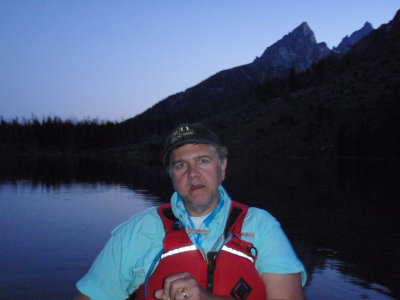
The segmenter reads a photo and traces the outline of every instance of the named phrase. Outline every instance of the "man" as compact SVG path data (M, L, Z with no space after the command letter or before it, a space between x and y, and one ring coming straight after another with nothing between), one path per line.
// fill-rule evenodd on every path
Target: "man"
M277 221L265 211L232 201L222 186L227 165L226 150L216 135L200 123L179 125L166 139L163 162L168 169L175 191L169 204L148 210L134 217L114 230L111 238L95 261L87 274L76 284L81 293L76 299L127 299L131 294L131 299L168 299L173 300L192 299L305 299L302 288L306 279L306 273Z

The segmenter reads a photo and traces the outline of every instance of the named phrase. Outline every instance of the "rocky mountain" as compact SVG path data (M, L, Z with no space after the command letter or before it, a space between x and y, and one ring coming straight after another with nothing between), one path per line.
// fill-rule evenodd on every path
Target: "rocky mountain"
M365 36L369 34L369 33L375 29L372 26L369 22L366 22L363 27L359 30L356 31L349 36L344 37L338 46L333 48L333 52L343 54L345 53L349 50Z
M293 71L298 72L306 70L313 64L332 53L325 43L317 43L313 32L305 21L281 39L266 49L262 55L249 64L244 65L221 71L198 84L184 91L168 97L134 118L124 121L128 124L137 124L141 127L142 121L149 125L152 121L160 123L160 118L165 123L148 129L158 131L158 128L169 127L177 123L185 121L201 120L206 116L217 113L222 110L230 109L245 101L252 101L248 91L262 84L267 80L286 77ZM347 51L351 45L368 33L371 27L367 22L364 27L351 35L347 44L337 48L335 52Z
M302 71L307 69L314 63L318 61L322 58L330 54L331 50L327 47L326 43L317 43L313 32L305 21L301 25L296 28L290 33L286 35L280 40L266 49L260 58L255 60L252 64L260 64L260 66L267 74L272 68L289 69L293 68L297 71Z
M380 155L395 156L399 154L400 136L399 108L400 84L400 11L392 21L371 32L362 38L348 51L340 55L326 55L325 45L316 43L313 35L305 22L265 51L262 56L250 64L221 72L179 95L171 96L135 119L136 125L149 131L145 137L136 135L143 151L156 153L162 144L162 138L168 130L180 122L201 120L206 123L220 135L224 137L232 155L244 155L270 157L311 156L315 155L366 156ZM259 77L250 77L250 74L261 74L261 66L266 69L275 71L276 77L267 78L262 84L255 83ZM247 74L247 87L232 93L228 96L221 91L230 84L235 88L235 78L238 85L244 83L237 78L245 78ZM307 63L307 54L309 64L313 57L320 60L304 71L295 72L296 63L300 68ZM290 73L288 76L278 76L279 71ZM214 95L214 102L210 102L210 95ZM161 106L165 114L161 115ZM209 89L214 84L214 90Z
M287 78L267 82L256 90L254 103L245 103L237 109L207 119L207 122L217 129L217 133L226 139L231 155L243 155L265 157L308 157L316 155L330 155L349 158L374 158L399 159L400 147L400 9L393 20L368 34L343 55L330 55L322 59L304 72L293 74Z
M326 45L317 43L309 27L304 23L266 50L261 57L249 64L220 72L186 91L169 97L135 118L117 124L110 122L100 124L95 122L63 122L58 118L20 123L16 120L11 123L0 120L0 153L51 153L58 151L77 153L97 150L103 153L128 152L130 157L149 160L158 165L166 133L178 123L185 121L203 121L218 133L229 148L230 154L251 157L307 157L318 155L358 156L400 158L400 10L391 22L380 27L362 38L343 55L326 55ZM310 67L303 71L299 71L310 63ZM311 63L315 59L320 61Z

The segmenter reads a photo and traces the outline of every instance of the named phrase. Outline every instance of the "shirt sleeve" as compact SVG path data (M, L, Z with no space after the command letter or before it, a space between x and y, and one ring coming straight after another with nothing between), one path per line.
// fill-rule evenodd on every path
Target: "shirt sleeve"
M251 207L248 211L243 225L242 232L247 234L252 238L245 238L257 248L258 256L256 263L256 267L260 275L264 273L286 274L293 273L301 273L302 281L302 285L305 285L307 277L306 271L303 265L297 256L290 242L281 227L279 222L274 217L264 210Z
M88 272L83 278L78 281L76 285L79 291L93 300L100 300L125 299L143 283L148 270L154 258L162 247L162 243L164 232L162 222L154 208L142 214L134 217L130 220L117 227L112 233L111 237L101 252L96 258Z

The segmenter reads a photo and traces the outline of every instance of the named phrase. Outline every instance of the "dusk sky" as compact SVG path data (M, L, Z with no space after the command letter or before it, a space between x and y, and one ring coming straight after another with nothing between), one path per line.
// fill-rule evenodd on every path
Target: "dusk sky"
M81 1L65 0L39 1L0 0L0 116L7 120L17 117L22 118L57 116L63 119L93 119L119 121L135 116L168 96L189 88L219 71L251 62L267 48L303 22L307 22L314 33L318 42L326 42L330 48L338 45L343 37L359 29L368 21L376 28L390 21L400 7L400 0L318 0L312 1L272 0L238 1L234 0L194 1L188 0L156 1Z

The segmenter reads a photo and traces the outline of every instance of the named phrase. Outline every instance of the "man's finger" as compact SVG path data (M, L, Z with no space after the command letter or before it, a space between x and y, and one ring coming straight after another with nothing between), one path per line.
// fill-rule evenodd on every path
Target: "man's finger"
M174 296L177 292L179 288L184 288L184 280L191 277L190 273L185 272L183 273L179 273L173 274L169 276L164 279L163 290L163 294L166 298L163 299L168 299L168 297L172 298L173 300L173 294Z

